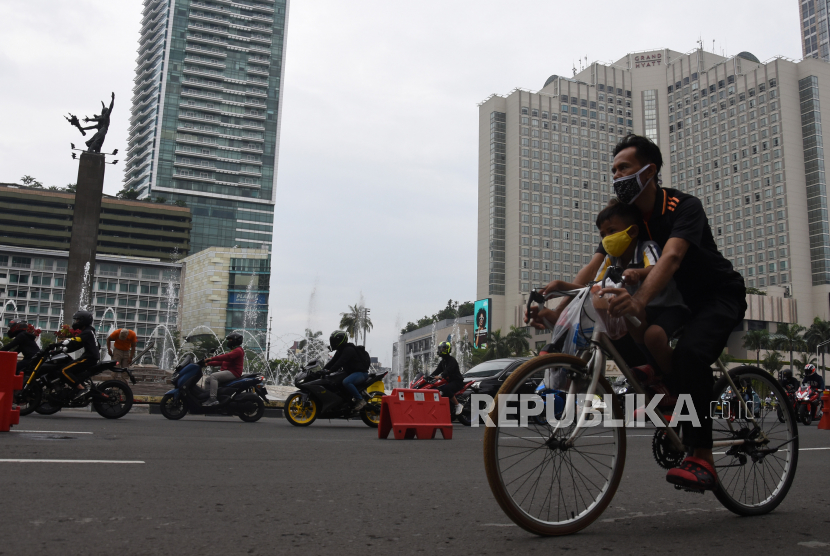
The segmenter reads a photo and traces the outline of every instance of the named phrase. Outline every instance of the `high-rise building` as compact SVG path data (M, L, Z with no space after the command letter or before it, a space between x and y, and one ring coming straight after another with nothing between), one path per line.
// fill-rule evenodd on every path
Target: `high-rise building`
M492 330L521 324L527 291L555 279L570 280L592 256L600 239L593 220L611 197L612 148L628 131L648 136L659 145L664 157L662 183L701 198L719 248L745 278L747 286L776 291L791 297L769 305L754 303L746 321L810 323L815 316L830 319L830 243L820 98L830 99L830 65L810 57L797 63L780 57L763 63L746 51L730 59L697 49L684 54L666 49L628 54L612 64L593 63L572 78L552 76L538 92L517 89L506 96L493 95L480 104L479 169L478 298L492 298Z
M819 58L825 61L830 61L830 45L828 41L828 0L798 0L800 13L802 46L803 57Z
M288 0L144 0L124 183L124 188L137 190L141 197L162 197L172 201L184 201L192 211L191 254L210 247L271 248L279 138Z

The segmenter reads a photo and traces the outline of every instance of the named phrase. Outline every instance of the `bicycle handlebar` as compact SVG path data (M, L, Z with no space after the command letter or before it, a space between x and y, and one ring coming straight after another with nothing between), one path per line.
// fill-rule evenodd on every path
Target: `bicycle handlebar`
M539 290L534 289L529 293L526 310L526 314L530 316L530 311L533 301L542 306L549 299L560 297L576 297L583 289L571 290L553 291L543 295ZM636 316L626 314L625 317L633 326L637 327L641 326L641 322ZM551 323L544 321L546 328L552 328ZM535 319L529 318L528 325L532 325ZM592 283L585 287L590 288Z

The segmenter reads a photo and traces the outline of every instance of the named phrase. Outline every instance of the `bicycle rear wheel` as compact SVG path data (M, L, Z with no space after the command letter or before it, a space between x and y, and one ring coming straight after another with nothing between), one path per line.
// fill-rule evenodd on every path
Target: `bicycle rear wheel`
M605 415L591 421L592 426L583 429L572 445L565 444L575 425L555 428L545 419L529 418L523 427L517 419L499 424L498 397L503 395L532 393L544 378L546 370L561 369L585 373L585 361L575 357L557 353L534 358L516 369L506 381L497 395L495 407L490 415L494 426L486 428L484 439L484 458L488 481L496 500L511 520L529 532L547 536L572 534L586 527L601 515L615 494L623 472L626 447L625 428L607 426ZM623 421L622 411L609 383L604 378L599 381L596 392L606 404L610 402L613 418ZM574 403L574 420L578 419L583 403L589 403L599 411L603 410L598 398L588 401L584 397L588 382L580 379L575 392L583 394L582 401L569 400L567 404Z
M713 421L713 441L745 440L743 444L714 449L715 466L720 486L715 491L716 498L730 511L743 516L761 515L772 511L785 497L794 479L798 458L798 441L796 417L779 382L767 372L754 367L744 366L730 371L733 380L740 389L749 388L762 398L768 392L777 404L777 412L761 412L754 425L749 419L755 409L749 406L749 414L740 406L729 411L735 415L734 422L715 417ZM716 400L729 386L726 377L721 377L715 385Z

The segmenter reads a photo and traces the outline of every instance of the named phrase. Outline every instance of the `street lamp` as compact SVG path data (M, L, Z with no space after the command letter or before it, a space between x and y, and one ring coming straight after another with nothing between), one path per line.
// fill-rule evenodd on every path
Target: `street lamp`
M816 349L816 360L818 363L818 355L819 347L823 346L827 344L830 344L830 340L817 344ZM823 358L823 354L822 357L822 377L826 385L826 369L824 365Z

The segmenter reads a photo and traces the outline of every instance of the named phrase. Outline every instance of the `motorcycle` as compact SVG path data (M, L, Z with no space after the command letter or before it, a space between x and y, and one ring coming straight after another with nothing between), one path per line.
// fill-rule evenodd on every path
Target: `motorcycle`
M198 386L199 380L203 377L204 359L193 364L194 357L188 354L177 366L170 380L175 387L163 395L160 404L160 410L163 416L171 420L179 420L189 412L193 414L237 416L245 422L256 422L264 415L267 392L264 385L265 378L255 373L243 374L239 378L223 384L218 388L217 397L218 405L205 406L201 403L209 398L209 392Z
M83 383L87 388L85 394L79 397L76 385L70 382L61 371L74 361L68 353L72 340L66 340L51 345L40 351L32 362L31 371L24 373L24 387L14 393L14 400L20 411L20 415L27 415L35 411L41 414L50 415L68 407L87 407L91 403L96 411L103 417L110 419L117 419L129 413L133 403L133 393L129 385L120 380L108 380L98 383L92 382L92 377L105 371L126 372L133 385L137 382L129 369L117 367L117 361L99 363L85 372L90 376Z
M473 383L471 381L464 384L463 388L454 394L458 402L462 405L463 409L461 414L456 415L453 408L450 409L451 421L456 420L464 426L471 426L471 391L468 391ZM411 389L436 389L448 382L442 377L434 378L419 373L412 382L409 387Z
M817 389L808 384L803 384L795 394L795 401L797 409L798 420L806 425L810 425L814 419L818 418L822 415L820 409L821 403L820 396L821 392Z
M285 401L283 411L288 422L295 426L309 426L318 418L350 419L359 417L367 426L377 428L380 418L381 398L384 394L383 379L389 372L369 373L368 379L357 386L359 391L369 397L367 404L359 411L354 411L350 396L345 393L342 382L349 375L341 371L329 374L325 373L321 362L315 359L302 368L295 377L294 384L300 390L289 395Z

